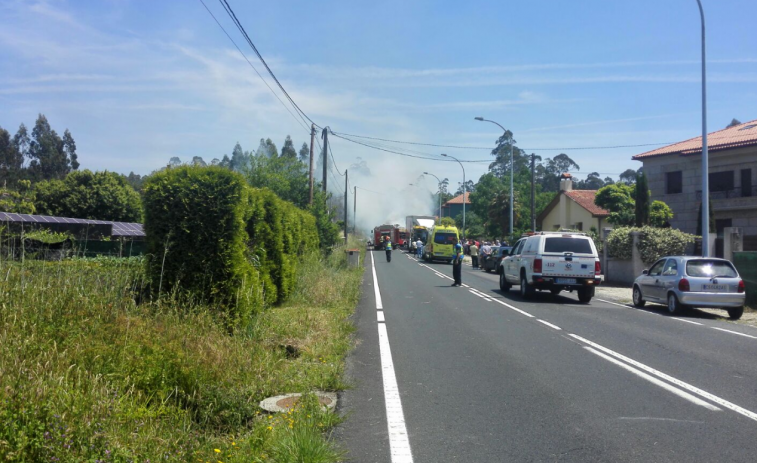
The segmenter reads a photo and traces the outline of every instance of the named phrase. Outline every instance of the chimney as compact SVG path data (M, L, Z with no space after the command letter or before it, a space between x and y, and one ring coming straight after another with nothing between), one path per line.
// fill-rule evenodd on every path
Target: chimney
M561 174L560 186L560 191L572 191L572 176L568 173L567 172Z

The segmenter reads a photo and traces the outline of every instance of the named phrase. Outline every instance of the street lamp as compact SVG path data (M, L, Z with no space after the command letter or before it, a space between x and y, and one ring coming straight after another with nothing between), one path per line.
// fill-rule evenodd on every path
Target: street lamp
M442 212L442 194L441 185L442 183L440 179L436 176L427 172L423 172L424 175L428 175L432 176L437 179L438 183L439 195L439 219L441 222Z
M514 220L514 190L513 179L514 175L513 158L513 153L512 138L510 141L510 205L509 209L510 234L512 236L514 232L513 224ZM480 121L484 121L492 123L498 126L506 133L506 129L500 124L494 121L489 120L479 116L474 118L475 120Z
M705 19L702 5L700 0L697 0L701 21L701 46L702 68L702 219L702 257L709 257L710 253L709 244L709 217L710 213L709 208L708 154L706 102L706 77L705 44Z
M456 158L452 156L442 153L441 156L448 157L457 161L460 165L462 169L463 173L463 241L465 241L465 217L466 197L465 172L463 164ZM441 222L441 216L440 218L440 224Z

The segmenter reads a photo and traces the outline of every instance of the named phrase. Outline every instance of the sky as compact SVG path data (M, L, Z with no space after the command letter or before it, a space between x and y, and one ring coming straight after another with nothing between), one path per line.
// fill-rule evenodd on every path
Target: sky
M240 21L288 93L312 120L337 132L405 141L471 147L464 149L391 144L437 160L416 159L378 151L331 137L336 170L354 169L350 184L366 190L358 195L359 204L401 203L422 193L432 205L437 180L421 174L426 171L450 180L452 190L462 181L462 166L437 156L443 152L462 160L487 160L501 129L495 125L473 120L478 115L498 122L513 132L518 146L545 159L564 152L579 164L578 178L592 172L615 178L625 170L642 166L630 156L701 134L701 47L699 11L695 0L577 1L387 1L381 2L228 0ZM271 138L279 148L290 134L297 148L309 140L309 128L266 85L276 88L217 0L203 1L265 79L261 80L199 0L0 0L0 126L14 133L21 122L30 127L41 112L59 133L68 128L76 140L81 168L148 174L175 156L186 162L199 155L207 161L230 153L238 141L246 151L258 148L260 138ZM757 119L757 34L757 3L740 0L703 0L707 24L708 131L724 128L734 117L743 122ZM466 180L476 180L487 171L488 162L465 163ZM643 144L647 147L588 149L575 148ZM328 182L343 185L344 179L335 173Z

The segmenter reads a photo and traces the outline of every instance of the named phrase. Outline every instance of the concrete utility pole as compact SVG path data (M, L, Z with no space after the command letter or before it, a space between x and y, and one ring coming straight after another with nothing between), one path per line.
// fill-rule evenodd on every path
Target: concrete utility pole
M355 185L354 189L353 198L353 236L356 232L356 194L357 188Z
M700 13L701 23L701 45L702 67L702 167L702 193L701 197L702 203L702 257L710 257L709 240L710 231L709 228L709 218L710 214L709 207L708 151L707 130L706 82L706 68L705 27L705 19L702 5L700 0L697 0Z
M344 204L344 234L345 244L347 243L348 235L348 171L346 168L345 173L345 181Z
M323 182L322 188L324 193L327 192L327 180L328 158L328 126L322 130L322 137L324 142L323 151L323 174L322 184Z
M536 154L532 153L531 158L531 230L536 233L535 212L535 155Z
M313 147L315 142L315 126L313 123L311 126L311 135L310 152L309 185L309 204L312 205L313 201L314 179L314 151Z

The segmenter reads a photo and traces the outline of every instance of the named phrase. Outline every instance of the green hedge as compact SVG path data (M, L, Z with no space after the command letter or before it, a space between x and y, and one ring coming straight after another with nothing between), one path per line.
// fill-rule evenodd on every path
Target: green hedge
M246 321L253 312L282 301L290 294L295 283L299 256L320 246L314 216L279 198L269 190L249 188L241 175L224 168L183 166L158 173L150 177L144 187L145 230L147 237L148 271L154 288L162 292L177 290L208 300L220 303L234 317Z
M608 236L606 242L610 256L620 259L631 260L633 240L630 232L641 232L637 246L643 263L650 264L663 256L678 255L684 255L688 246L694 242L696 236L688 234L676 229L666 228L657 228L647 226L643 227L620 227L613 230Z

